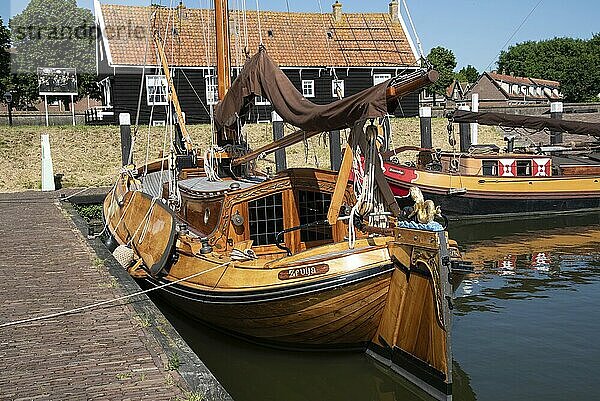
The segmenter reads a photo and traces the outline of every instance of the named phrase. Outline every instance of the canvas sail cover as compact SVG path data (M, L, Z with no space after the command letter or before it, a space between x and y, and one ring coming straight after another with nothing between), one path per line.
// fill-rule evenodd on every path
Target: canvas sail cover
M500 126L518 128L525 128L540 131L546 129L556 132L563 132L582 135L588 135L600 138L600 123L590 123L575 121L563 120L539 117L488 112L472 112L460 110L455 110L451 116L455 123L478 123L484 125Z
M382 117L388 113L388 104L386 98L386 91L389 81L384 82L346 98L324 105L318 105L309 101L297 90L293 84L268 55L265 49L261 48L258 53L248 60L222 101L216 106L214 115L216 125L219 130L225 127L233 128L237 125L236 118L245 114L249 107L254 96L261 96L267 98L271 103L275 111L287 122L306 131L316 131L321 132L347 128L351 127L355 122L364 119Z

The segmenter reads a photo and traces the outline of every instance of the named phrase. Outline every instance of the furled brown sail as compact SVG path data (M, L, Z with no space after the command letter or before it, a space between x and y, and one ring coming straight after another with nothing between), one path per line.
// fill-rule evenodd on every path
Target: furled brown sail
M483 125L487 125L533 129L539 131L546 129L553 131L564 132L574 134L595 136L600 138L600 123L593 123L554 119L543 117L516 115L488 112L472 112L460 110L455 110L451 116L455 123L478 123Z
M309 101L295 88L293 84L268 55L265 49L261 48L258 53L249 59L224 98L215 108L215 122L218 129L225 127L233 129L236 125L236 116L244 114L252 100L253 96L262 96L269 99L275 111L287 122L306 131L315 131L320 132L351 127L354 122L364 119L382 117L388 113L388 105L386 97L387 81L348 97L325 105L318 105Z

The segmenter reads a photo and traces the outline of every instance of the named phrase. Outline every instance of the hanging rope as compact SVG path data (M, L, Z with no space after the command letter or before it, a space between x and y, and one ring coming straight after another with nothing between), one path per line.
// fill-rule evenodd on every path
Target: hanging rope
M338 80L338 77L336 71L334 67L335 66L333 56L330 45L329 41L329 37L327 27L325 21L325 17L323 11L321 0L317 0L320 12L324 35L325 35L328 53L330 65L331 67L331 71L333 74L336 81ZM341 100L340 94L342 93L336 93Z
M407 5L406 0L402 0L409 22L410 23L413 34L417 43L418 49L422 60L427 60L425 56L419 36L417 33L415 26L410 13L409 9Z
M159 285L155 287L119 297L103 301L68 310L41 316L34 317L10 322L0 324L0 328L15 326L58 317L77 313L92 309L95 309L102 306L136 297L137 296L149 293L161 289L169 287L174 285L213 271L229 265L232 262L227 262L217 266L201 271L177 280Z
M263 46L263 41L261 23L261 18L260 13L259 0L256 0L257 18L258 23L259 39L260 46Z

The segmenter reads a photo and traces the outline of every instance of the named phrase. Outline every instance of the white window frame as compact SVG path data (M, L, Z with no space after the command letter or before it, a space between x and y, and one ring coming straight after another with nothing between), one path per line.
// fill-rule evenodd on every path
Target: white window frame
M302 80L302 92L304 97L307 98L314 98L315 96L315 91L314 80Z
M391 79L391 74L387 73L380 73L376 74L373 74L373 86L375 86L390 79Z
M165 75L146 75L146 82L147 104L149 106L155 106L168 105L168 85L167 80ZM165 93L159 93L155 90L160 87Z
M345 89L344 80L339 80L333 79L332 82L332 97L337 99L338 97L337 91L336 90L336 86L340 85L339 86L341 90L341 97L344 98L345 96Z
M218 97L218 83L216 75L206 75L205 78L205 93L207 105L213 105L217 104L219 100Z
M271 105L271 104L268 99L265 98L257 95L256 97L255 95L254 101L255 105Z

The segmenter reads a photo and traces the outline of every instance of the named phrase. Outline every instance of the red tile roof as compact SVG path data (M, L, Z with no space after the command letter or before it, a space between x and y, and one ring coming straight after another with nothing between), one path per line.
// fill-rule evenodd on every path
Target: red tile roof
M554 88L558 88L560 87L560 83L557 81L540 79L536 78L531 78L531 81L540 86L544 86Z
M399 22L393 22L388 13L342 14L341 22L334 22L332 13L294 13L263 11L259 14L263 42L272 58L281 66L316 67L332 66L339 67L366 66L415 66L417 63L404 30ZM110 50L111 65L144 65L145 53L149 23L155 9L157 13L156 25L167 39L167 56L173 66L206 66L215 64L214 43L214 15L212 10L184 8L180 10L175 9L113 5L100 5L104 23L103 34ZM244 64L243 48L245 43L244 32L248 31L248 50L253 54L259 47L259 19L256 11L246 11L246 24L242 12L229 10L231 56L233 66ZM155 50L151 39L145 65L156 65ZM174 24L176 35L172 34ZM166 29L168 20L170 29Z
M488 74L492 79L512 84L527 85L531 85L532 83L530 79L525 77L519 77L508 75L500 74L492 72L488 73Z

